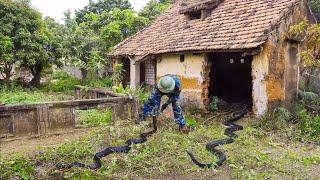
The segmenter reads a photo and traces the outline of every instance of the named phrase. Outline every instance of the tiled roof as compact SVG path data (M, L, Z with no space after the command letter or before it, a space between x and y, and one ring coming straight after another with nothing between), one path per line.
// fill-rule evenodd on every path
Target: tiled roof
M271 30L281 19L298 0L225 0L215 8L209 16L203 20L195 20L187 21L185 15L180 13L183 8L179 0L161 15L149 26L145 28L136 34L128 38L116 46L110 56L133 55L141 58L150 55L175 52L190 51L228 50L234 50L252 48L257 47L265 42L268 37ZM195 2L195 0L182 0L185 1ZM201 0L201 2L206 2L209 0Z
M180 12L180 13L193 12L191 11L197 10L208 9L214 7L222 2L224 0L181 0L180 7L181 5Z

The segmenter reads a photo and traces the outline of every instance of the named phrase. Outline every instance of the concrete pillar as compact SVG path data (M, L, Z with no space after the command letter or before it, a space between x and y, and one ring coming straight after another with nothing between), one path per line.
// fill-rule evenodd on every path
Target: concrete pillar
M140 63L135 63L135 61L131 59L130 60L130 88L136 88L140 86Z

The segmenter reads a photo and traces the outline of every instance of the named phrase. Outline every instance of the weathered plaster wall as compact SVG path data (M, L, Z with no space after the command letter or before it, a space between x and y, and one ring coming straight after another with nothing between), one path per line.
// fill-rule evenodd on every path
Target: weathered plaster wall
M287 39L287 33L290 26L299 22L304 19L308 13L308 10L306 5L306 1L300 1L298 5L287 14L283 18L280 24L276 25L275 30L271 32L267 41L263 46L263 50L259 55L254 56L252 76L253 76L253 88L254 110L257 115L261 115L268 111L280 106L285 106L290 109L296 96L299 77L299 58L297 57L298 45Z
M253 108L256 115L259 116L263 115L267 110L268 101L267 88L267 76L269 72L268 70L269 68L268 59L269 61L269 55L272 48L268 48L268 43L264 44L264 49L260 54L253 57L252 66L253 89Z
M182 83L182 91L181 95L182 99L182 103L192 102L201 105L203 104L202 97L202 85L203 81L202 68L205 61L205 54L198 54L186 53L184 62L180 62L180 55L177 54L163 55L159 61L158 59L157 68L157 79L164 75L169 74L174 74L178 75L181 79Z

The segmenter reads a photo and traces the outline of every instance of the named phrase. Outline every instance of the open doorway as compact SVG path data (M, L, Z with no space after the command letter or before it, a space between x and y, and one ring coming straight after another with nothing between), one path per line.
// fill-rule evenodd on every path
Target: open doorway
M144 87L144 86L146 82L146 67L145 62L141 62L140 65L140 86Z
M129 86L130 86L130 60L127 58L122 58L123 70L124 70L123 75L122 83L124 87Z
M210 101L214 95L215 96L229 103L237 103L248 100L252 101L252 75L251 77L252 66L251 68L253 57L251 56L242 57L242 53L213 53L209 55L209 58L212 63L210 74L209 99L210 97Z

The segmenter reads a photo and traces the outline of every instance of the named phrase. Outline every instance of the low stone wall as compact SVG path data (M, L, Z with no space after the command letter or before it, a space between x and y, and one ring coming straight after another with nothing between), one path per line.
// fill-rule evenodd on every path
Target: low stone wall
M93 99L100 98L117 97L125 97L128 95L123 94L115 93L111 90L106 88L94 88L77 85L75 87L75 98L78 99Z
M8 135L15 136L36 135L49 134L53 132L59 131L75 127L75 110L80 109L85 110L95 108L110 108L113 112L113 120L130 118L134 119L137 116L136 101L125 96L123 97L113 97L97 99L77 100L35 104L19 105L12 105L0 107L0 137L5 137Z

